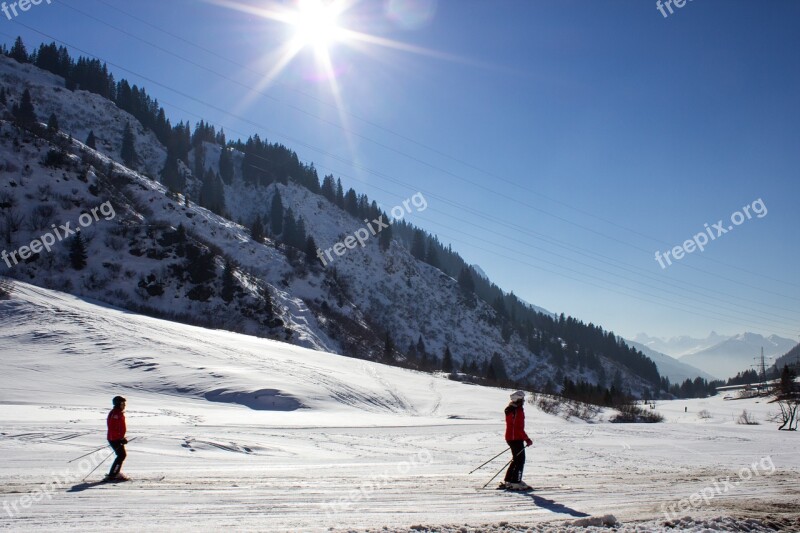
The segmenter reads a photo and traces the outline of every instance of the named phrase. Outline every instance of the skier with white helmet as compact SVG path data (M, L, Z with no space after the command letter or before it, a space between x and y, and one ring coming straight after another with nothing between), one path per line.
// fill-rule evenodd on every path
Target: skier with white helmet
M504 479L499 488L513 490L531 490L531 487L522 481L523 472L525 461L525 446L532 446L532 441L525 432L524 402L525 396L525 391L516 391L510 395L511 401L505 409L506 427L505 438L512 452L512 460Z

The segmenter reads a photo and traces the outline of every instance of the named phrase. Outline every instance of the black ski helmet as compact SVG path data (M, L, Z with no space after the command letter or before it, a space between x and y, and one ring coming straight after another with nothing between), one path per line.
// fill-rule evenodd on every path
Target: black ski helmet
M119 407L121 403L126 402L125 398L121 396L115 396L112 401L114 407Z

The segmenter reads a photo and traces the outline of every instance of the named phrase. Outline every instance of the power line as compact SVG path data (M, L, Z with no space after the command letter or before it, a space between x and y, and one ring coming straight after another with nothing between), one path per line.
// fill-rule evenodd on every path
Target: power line
M501 194L496 190L437 166L417 157L353 131L339 124L323 118L295 105L284 102L270 94L247 85L138 36L115 26L97 17L68 4L59 4L73 10L114 30L122 33L237 85L284 105L291 109L397 154L442 173L508 200L518 203L564 222L624 245L629 246L649 254L651 251L620 240L510 196ZM587 211L486 170L436 149L390 129L377 124L345 110L341 110L337 110L392 135L491 177L509 184L585 215L602 221L606 223L652 241L671 246L671 243L655 238ZM107 6L165 34L255 74L261 74L251 68L159 27L112 5L104 0L95 0ZM781 280L709 257L699 256L704 260L723 265L757 277L799 287L797 283ZM290 90L328 106L331 104L290 86ZM686 266L712 276L720 277L716 274L691 265Z
M210 108L216 110L250 124L258 128L267 129L262 126L248 119L238 116L227 111L177 90L116 64L106 61L110 65L114 66L173 92ZM285 138L289 138L294 142L320 152L332 158L343 162L356 168L361 168L368 172L392 181L399 181L381 173L367 168L315 147L304 142L284 135ZM30 30L62 43L95 58L102 59L97 56L70 44L34 29L24 24L17 22L23 26ZM777 293L773 293L781 296L788 297ZM626 279L623 275L619 277ZM736 283L743 283L730 280Z
M481 213L463 204L458 203L430 192L426 192L428 196L450 204L462 210L466 210L475 212L484 219L495 219L495 217ZM626 270L635 274L647 277L661 283L665 283L681 290L687 290L684 288L679 286L657 278L651 275L641 274L624 267L620 267L604 261L600 261L613 266ZM329 170L340 175L360 182L370 187L387 192L391 192L357 178L342 173L328 167ZM526 246L536 248L548 253L561 257L570 261L574 261L573 259L565 257L543 248L533 246L529 244L512 238L507 235L504 235L507 239L516 241ZM384 177L387 181L391 181L406 187L413 187L413 186L400 180L389 177ZM530 232L531 231L497 219L495 223L507 225L512 228ZM200 116L176 105L166 102L164 103L181 111L187 113L194 115L200 118ZM635 283L643 284L640 282L612 272L603 271L610 274ZM447 216L472 225L477 225L471 222L449 214L444 214ZM709 292L716 292L719 294L725 294L718 291L710 291L704 287L692 284L686 284L691 286L693 285L701 289L706 290ZM782 315L766 312L778 318L782 321L786 320L783 315ZM774 321L774 319L762 315L762 319ZM228 128L228 130L237 133L242 134L242 132L238 132L234 129ZM582 263L590 268L596 269L595 266ZM756 302L765 307L776 307ZM261 156L255 156L261 159L267 161L267 159ZM613 261L613 259L591 252L596 255L599 255ZM321 165L317 168L326 168L326 165ZM570 248L561 244L561 247L569 249ZM793 310L785 309L789 312L796 312ZM578 252L573 252L583 255L588 255ZM558 241L552 241L553 245ZM505 248L512 251L516 251L509 248ZM766 327L762 323L760 327ZM724 300L722 300L723 302L731 303ZM665 289L657 289L661 291ZM668 295L673 297L673 294ZM537 232L531 232L535 234ZM555 266L561 266L560 264ZM775 327L771 325L770 327Z

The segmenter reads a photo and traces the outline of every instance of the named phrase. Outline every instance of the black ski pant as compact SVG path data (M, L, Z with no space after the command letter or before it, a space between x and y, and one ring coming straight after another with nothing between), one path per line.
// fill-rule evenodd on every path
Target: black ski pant
M507 441L507 443L511 449L512 453L512 460L505 476L505 482L517 483L521 482L525 463L525 441L519 440Z
M117 455L113 463L109 472L109 477L115 477L120 471L123 463L126 457L126 451L124 445L121 440L115 441L109 441L109 444Z

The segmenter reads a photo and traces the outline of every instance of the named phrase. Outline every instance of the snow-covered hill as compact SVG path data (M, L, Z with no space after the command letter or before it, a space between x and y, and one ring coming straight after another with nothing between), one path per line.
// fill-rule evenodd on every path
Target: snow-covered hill
M609 424L604 412L592 423L545 414L529 403L526 407L527 429L535 444L529 450L525 477L536 489L530 494L481 490L507 458L501 457L471 475L467 473L503 449L503 411L509 391L457 383L441 377L293 346L275 341L162 321L23 283L16 283L10 300L0 301L0 529L19 531L108 531L110 519L114 529L145 531L236 531L492 532L601 531L606 523L619 532L718 531L797 531L799 526L797 483L800 465L793 432L778 432L767 418L776 408L758 399L725 401L720 398L656 403L655 409L667 418L663 424ZM124 469L134 480L125 484L97 485L107 466L105 448L78 461L67 462L104 444L106 413L115 394L126 395L129 445ZM745 408L761 425L741 426L734 421Z
M4 249L13 253L67 222L75 228L82 215L103 204L113 208L114 216L97 219L81 231L88 257L86 268L75 270L70 259L71 238L19 262L0 263L11 276L118 306L185 322L289 341L300 346L372 359L383 357L388 335L396 348L389 357L401 360L411 344L423 339L428 357L440 361L448 348L457 368L468 361L483 369L498 359L510 379L541 386L559 375L549 354L515 332L505 332L494 308L482 300L466 297L454 279L415 257L396 241L383 252L375 237L338 258L327 269L290 257L298 253L272 239L255 240L243 225L265 215L274 195L280 194L287 209L291 208L321 249L327 249L364 226L364 222L291 180L258 187L243 180L241 153L233 152L234 172L224 191L226 218L196 205L200 182L187 167L196 167L197 149L178 165L188 181L187 196L170 192L154 178L165 164L167 149L132 116L96 94L65 90L63 79L0 55L0 82L8 95L0 128L0 223ZM654 387L625 366L597 352L598 369L580 366L564 369L572 379L593 382L618 374L633 393ZM45 136L23 131L10 120L10 111L27 88L41 122L52 113L58 118L59 132ZM127 125L132 125L138 172L121 165L122 137ZM203 144L205 169L218 169L221 147L212 143ZM91 130L99 140L95 151L80 143ZM566 346L568 342L552 337L547 341Z

